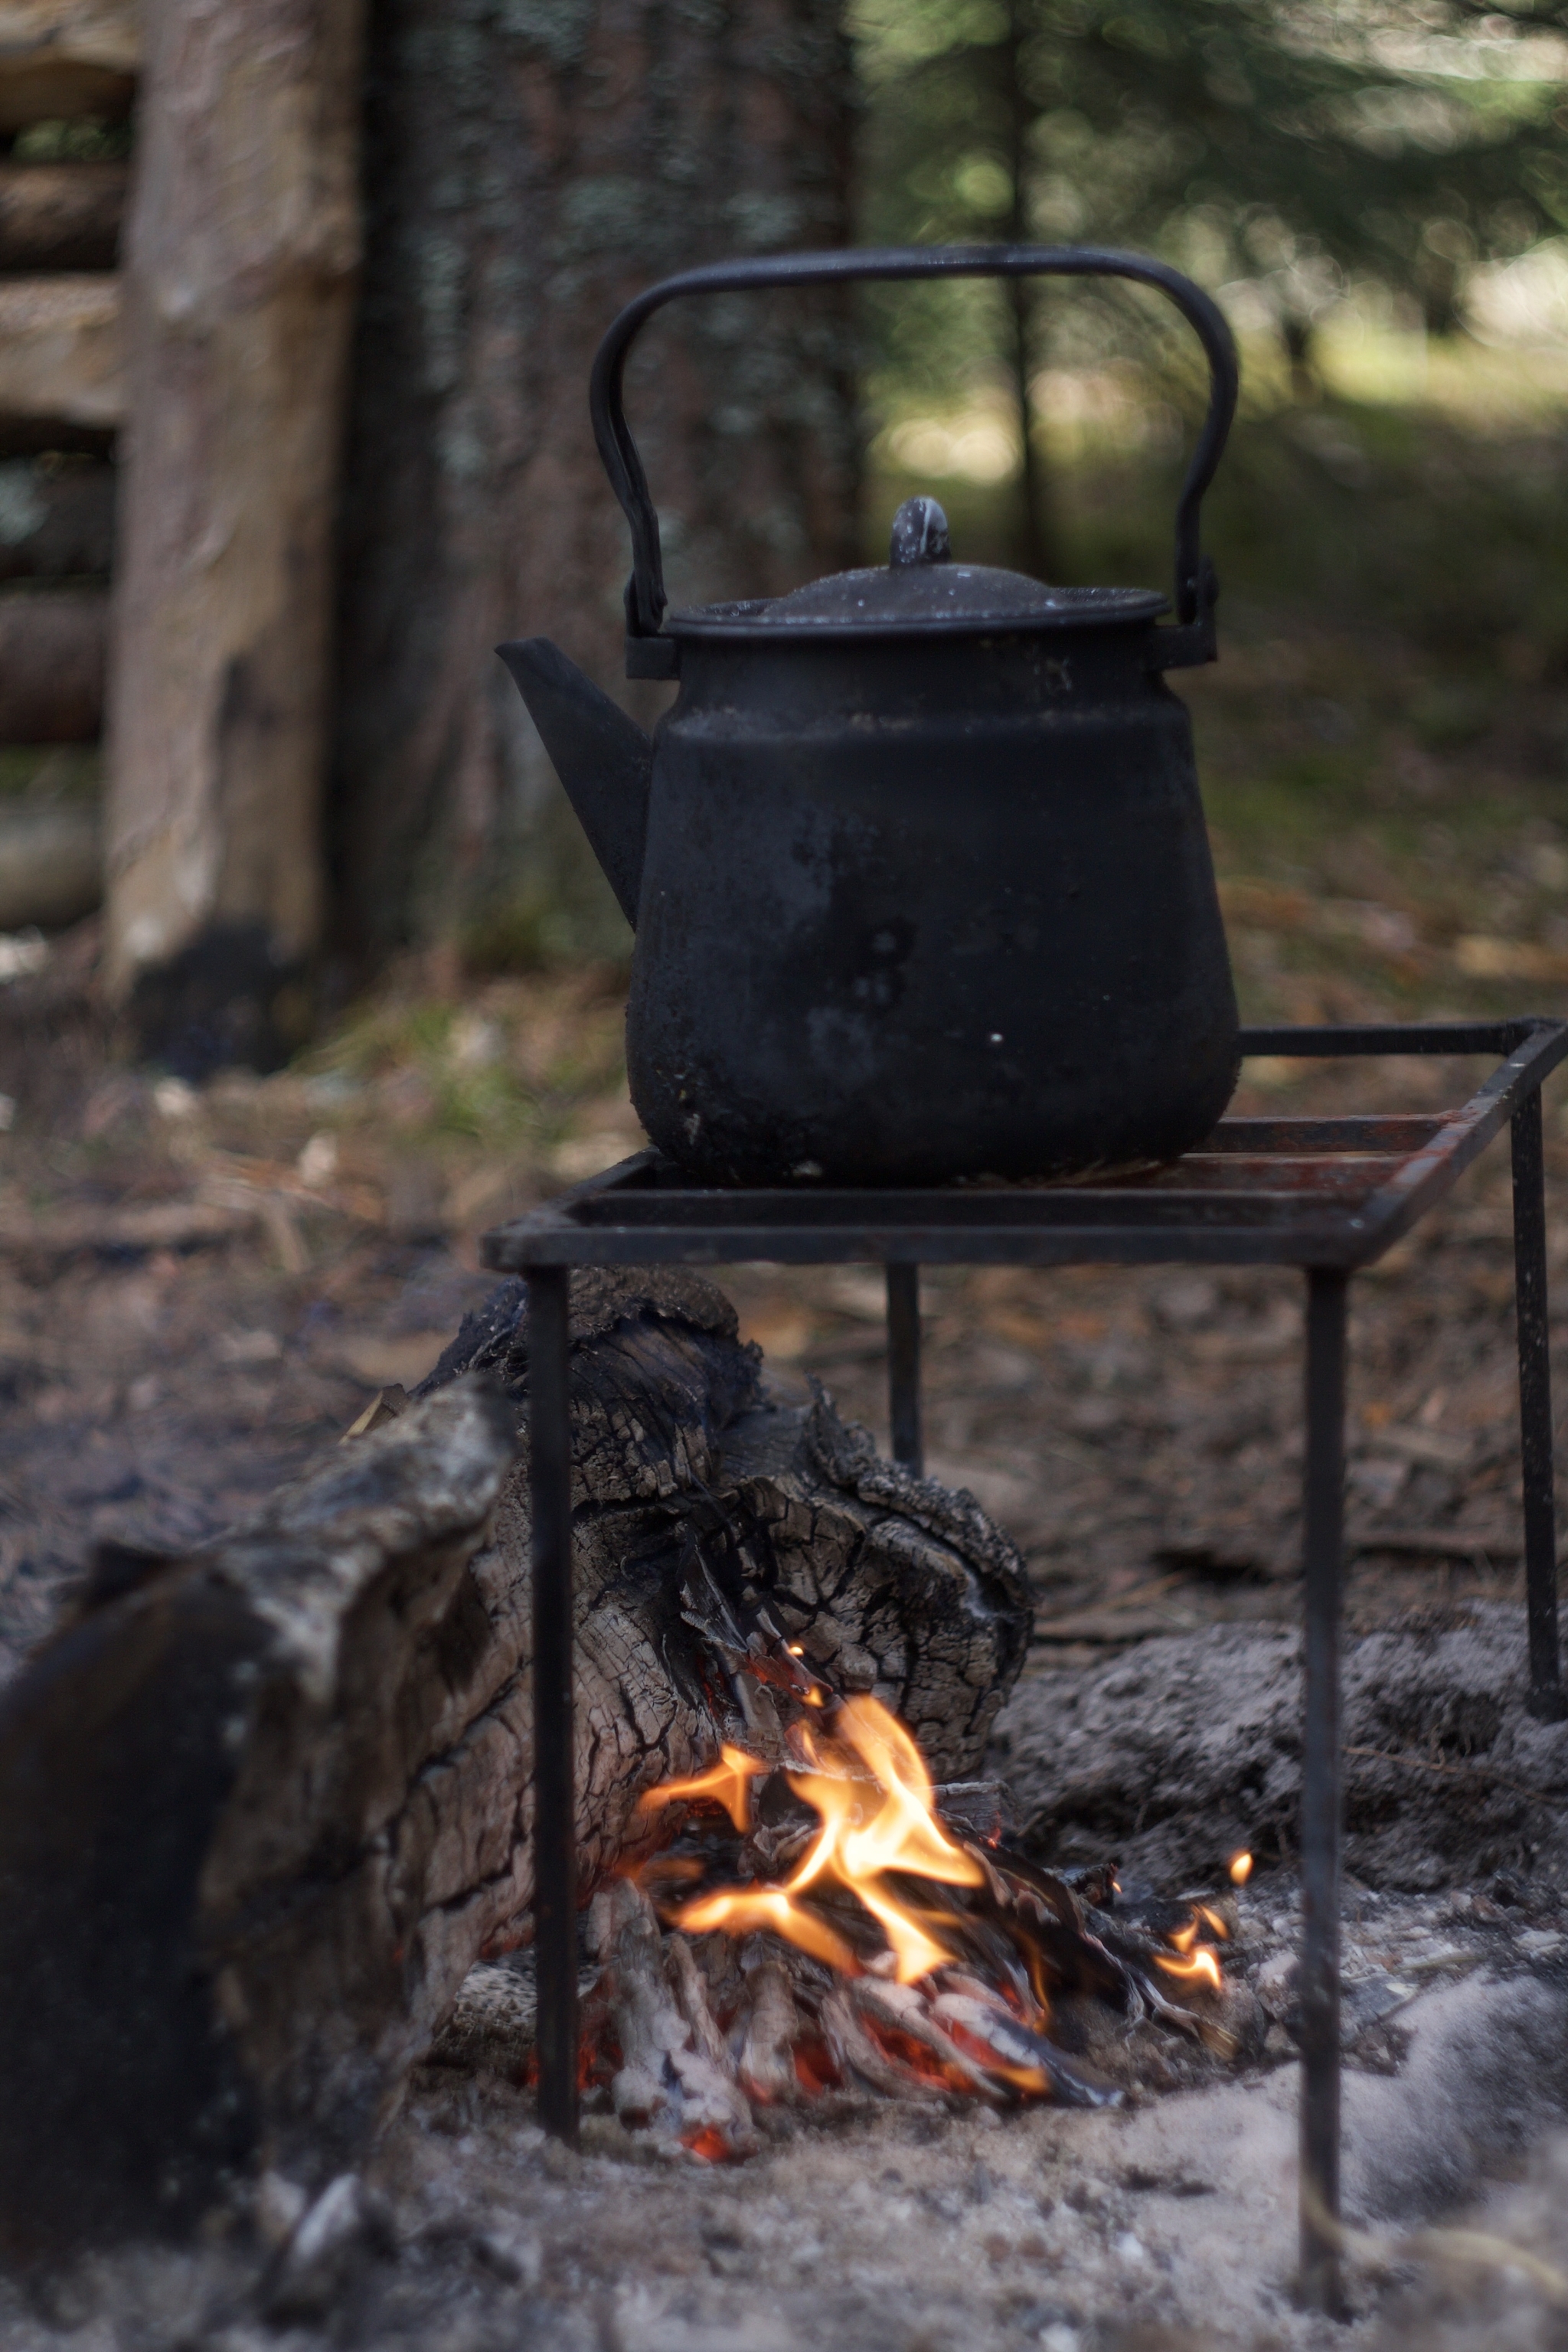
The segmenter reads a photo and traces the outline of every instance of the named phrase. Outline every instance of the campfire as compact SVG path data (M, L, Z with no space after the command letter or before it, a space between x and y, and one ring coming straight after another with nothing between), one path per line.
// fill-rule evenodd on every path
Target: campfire
M1059 1874L1040 1866L1008 1843L1005 1793L989 1782L934 1788L912 1733L873 1696L834 1694L784 1644L777 1659L758 1662L782 1721L774 1755L726 1744L710 1769L656 1785L639 1803L648 1844L594 1901L589 1935L601 1970L584 2006L580 2074L585 2095L666 2148L711 2162L743 2159L786 2111L851 2095L1005 2107L1045 2098L1084 2108L1121 2105L1137 2074L1130 2043L1139 2026L1181 2035L1224 2063L1238 2056L1245 2033L1219 1957L1239 1927L1235 1889L1247 1881L1251 1857L1232 1856L1227 1891L1167 1900L1122 1889L1112 1864Z

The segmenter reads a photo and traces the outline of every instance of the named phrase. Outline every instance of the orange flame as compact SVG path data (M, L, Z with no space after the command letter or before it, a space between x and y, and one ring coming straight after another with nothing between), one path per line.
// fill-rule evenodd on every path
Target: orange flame
M703 1773L662 1783L642 1794L637 1806L639 1811L652 1811L679 1799L706 1798L724 1807L737 1831L744 1835L752 1826L750 1782L752 1778L766 1774L770 1767L726 1743L721 1748L721 1760Z
M1233 1855L1227 1864L1228 1874L1233 1884L1238 1887L1246 1885L1252 1873L1254 1858L1249 1851L1242 1850Z
M1199 1946L1187 1956L1179 1958L1154 1954L1155 1966L1179 1980L1204 1982L1217 1991L1222 1982L1220 1968L1213 1949Z
M737 1935L763 1926L847 1973L858 1973L858 1963L815 1908L799 1900L810 1888L851 1892L879 1923L893 1957L897 1981L912 1985L952 1957L926 1930L911 1909L885 1882L889 1873L904 1873L952 1886L984 1885L982 1866L949 1837L935 1816L933 1790L918 1747L909 1731L876 1699L863 1695L845 1700L833 1721L831 1741L811 1742L814 1761L825 1769L788 1775L791 1788L817 1811L823 1826L789 1880L781 1887L747 1886L704 1896L674 1914L675 1924L691 1933L720 1927Z

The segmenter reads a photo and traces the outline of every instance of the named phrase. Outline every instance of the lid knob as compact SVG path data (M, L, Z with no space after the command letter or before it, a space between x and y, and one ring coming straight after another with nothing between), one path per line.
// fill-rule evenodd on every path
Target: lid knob
M900 506L893 520L889 546L889 565L895 567L916 564L946 562L951 560L948 520L941 505L931 497L922 495L910 498Z

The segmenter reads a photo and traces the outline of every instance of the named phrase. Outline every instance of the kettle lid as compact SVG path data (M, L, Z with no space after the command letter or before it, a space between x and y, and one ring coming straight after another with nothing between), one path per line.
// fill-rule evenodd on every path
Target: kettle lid
M1154 590L1110 587L1053 587L1004 568L952 562L946 518L936 499L919 496L904 501L894 519L888 567L861 568L828 576L781 597L716 604L667 614L664 626L671 636L741 638L888 636L1032 632L1149 621L1169 608L1169 599Z

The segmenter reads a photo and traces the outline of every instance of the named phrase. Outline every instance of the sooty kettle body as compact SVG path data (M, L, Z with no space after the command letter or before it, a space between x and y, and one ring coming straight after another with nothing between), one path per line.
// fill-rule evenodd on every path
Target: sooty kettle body
M626 1026L631 1099L659 1150L700 1180L718 1184L899 1185L972 1179L1066 1178L1161 1163L1198 1143L1219 1119L1237 1074L1237 1015L1185 708L1163 682L1165 670L1214 657L1213 573L1198 554L1197 513L1235 407L1236 362L1227 329L1209 299L1161 263L1080 248L798 256L696 270L651 289L616 320L595 362L592 404L600 448L632 525L636 568L627 590L629 674L679 677L679 698L648 739L544 638L500 648L637 936ZM895 518L889 565L837 575L781 598L665 614L656 519L619 401L626 348L649 311L675 293L835 278L995 272L1131 276L1173 295L1200 334L1212 364L1212 401L1177 514L1176 625L1154 590L1049 588L1016 573L953 562L940 507L915 498Z

